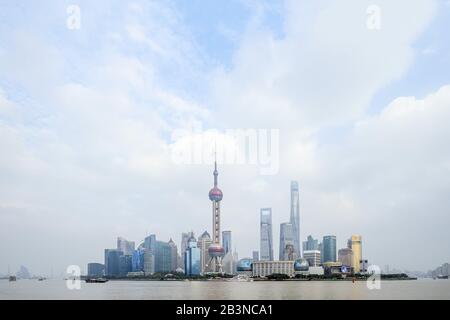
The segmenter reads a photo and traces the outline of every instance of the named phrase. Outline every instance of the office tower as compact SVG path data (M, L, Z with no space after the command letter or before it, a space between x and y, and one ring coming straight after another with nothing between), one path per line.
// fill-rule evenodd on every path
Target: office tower
M222 265L223 271L225 274L230 274L230 275L234 273L234 257L232 251L230 251L223 257L222 261Z
M214 272L223 272L221 262L225 252L220 240L220 228L221 224L220 209L220 204L223 198L223 193L218 187L218 176L217 163L215 160L215 168L213 173L214 179L214 187L210 190L209 194L209 198L212 203L212 228L213 232L212 237L212 241L213 243L209 246L208 251L210 258L209 264L212 265Z
M144 242L144 246L142 246L146 249L150 249L149 250L154 253L155 249L156 241L156 235L152 234L145 238Z
M318 251L320 251L321 257L321 265L323 262L323 244L321 241L318 245Z
M272 223L272 208L263 208L260 212L260 261L273 261L273 246Z
M123 252L119 250L115 249L105 249L105 275L109 277L116 277L120 275L120 257L123 256Z
M135 249L132 255L132 272L139 272L143 271L144 267L144 258L145 250L151 251L149 249L139 248L136 251Z
M144 265L143 272L144 270L144 275L150 275L154 273L155 273L155 265L154 256L152 252L148 249L144 249L144 257L143 262L144 260Z
M293 226L293 230L294 246L297 257L301 258L300 237L300 218L299 195L299 189L297 181L291 181L291 203L290 222Z
M124 255L132 255L135 249L135 244L133 241L129 241L121 237L118 237L117 240L117 249L123 252Z
M280 225L280 240L279 245L280 243L279 252L279 260L282 261L286 261L295 260L293 256L292 258L293 253L291 252L292 250L292 245L295 251L294 241L293 226L291 223L283 223L281 224ZM290 258L289 255L291 255L291 256Z
M259 251L253 251L252 253L253 261L257 262L258 260L259 262Z
M119 257L119 274L122 278L123 277L127 276L128 273L132 271L132 255L123 255Z
M194 233L192 232L183 233L185 232L182 233L181 242L181 246L180 248L181 256L183 263L183 268L184 266L184 256L186 251L188 247L188 242L190 238L194 236Z
M176 270L172 270L173 265L172 264L172 248L169 243L161 241L156 241L154 253L155 267L155 272L171 272Z
M338 262L342 263L343 266L354 267L353 264L353 253L352 249L348 248L343 248L338 251Z
M195 238L191 237L188 242L188 247L186 251L185 258L185 274L188 276L200 275L201 273L201 260L200 258L201 254L200 250L197 246L197 242Z
M96 278L105 276L104 275L104 273L105 269L103 264L97 263L88 263L87 269L88 269L87 277L94 277Z
M171 267L171 271L176 271L177 267L178 269L177 262L178 252L177 247L176 245L172 239L170 239L169 242L169 244L171 248L171 261L172 265Z
M319 250L307 250L303 251L303 258L307 261L310 267L316 267L320 265L321 263L321 254Z
M226 254L232 251L232 244L231 235L231 231L223 231L222 234L222 238L223 246L225 253Z
M353 252L353 261L351 265L354 269L355 274L356 273L360 272L361 268L360 266L360 262L362 259L362 237L358 235L352 235L348 242L349 242L349 245Z
M200 249L201 253L201 273L203 274L207 272L212 271L211 270L208 265L210 258L208 251L209 246L213 243L210 236L208 232L206 231L199 237L198 242L198 248Z
M314 239L310 234L307 238L307 240L303 242L303 251L319 250L319 243L317 239Z
M325 236L324 235L322 244L323 246L323 252L322 250L323 258L323 263L330 262L336 262L336 237L334 236Z

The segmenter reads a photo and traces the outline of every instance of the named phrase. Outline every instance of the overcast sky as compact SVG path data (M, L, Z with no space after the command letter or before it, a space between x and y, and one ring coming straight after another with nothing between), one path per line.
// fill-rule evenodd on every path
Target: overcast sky
M103 262L103 249L115 247L118 235L138 243L152 232L161 240L174 239L179 246L182 231L211 232L211 204L207 196L213 182L212 164L174 164L171 149L182 141L174 140L174 131L196 127L224 132L228 129L279 129L279 172L264 176L254 164L219 164L219 185L225 194L222 203L222 230L232 230L234 244L241 258L259 249L259 209L272 206L275 258L278 254L279 224L289 220L290 180L300 181L301 239L336 234L339 249L353 233L363 235L363 257L376 265L426 271L450 260L450 41L450 2L425 0L269 1L244 0L218 1L195 0L185 1L14 1L0 0L0 273L7 273L8 264L15 272L22 263L33 273L62 273L68 265L79 264L85 271L87 262ZM72 3L80 8L80 20L73 20L75 11L67 10Z

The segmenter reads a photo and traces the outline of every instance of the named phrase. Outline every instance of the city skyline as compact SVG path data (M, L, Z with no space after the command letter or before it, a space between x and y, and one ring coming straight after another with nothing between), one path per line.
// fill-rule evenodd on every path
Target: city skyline
M180 247L182 233L195 231L197 237L207 229L211 237L211 202L205 198L211 186L211 169L214 163L214 141L217 137L217 160L221 175L220 186L227 195L221 206L221 228L232 231L233 243L240 257L252 257L252 251L260 251L260 208L272 208L273 257L279 257L280 224L291 220L290 181L299 181L300 243L310 234L321 241L325 235L336 235L338 250L346 247L350 235L359 234L364 240L363 257L380 266L428 271L449 260L450 244L449 224L450 156L447 146L450 135L450 44L446 37L450 24L450 6L447 1L419 0L378 1L381 23L374 27L370 1L351 0L344 3L300 1L194 1L188 4L183 0L157 1L127 0L115 2L100 0L79 3L80 21L66 1L8 2L2 8L0 35L0 247L0 274L26 266L35 274L62 274L69 265L103 261L104 248L115 248L118 235L138 245L151 233L164 241L172 240ZM249 134L249 156L229 160L220 150L230 139L230 129ZM178 150L192 151L187 161Z

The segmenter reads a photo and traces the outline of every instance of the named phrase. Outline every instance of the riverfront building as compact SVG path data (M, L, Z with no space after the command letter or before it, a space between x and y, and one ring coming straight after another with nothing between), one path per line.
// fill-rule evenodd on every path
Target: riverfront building
M273 245L272 222L272 208L263 208L260 212L260 261L273 261Z
M291 277L294 275L294 261L259 261L257 262L253 262L252 267L252 275L255 277L265 277L274 274L285 274Z

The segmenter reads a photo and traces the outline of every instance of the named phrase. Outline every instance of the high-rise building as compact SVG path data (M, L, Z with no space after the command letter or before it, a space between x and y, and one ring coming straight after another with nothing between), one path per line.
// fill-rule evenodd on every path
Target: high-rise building
M172 264L172 249L169 243L161 241L156 241L154 254L155 266L155 272L171 272L176 270L172 270L173 265Z
M324 235L322 244L323 246L323 252L322 250L323 258L323 263L330 262L335 262L337 261L336 256L336 237L331 235L329 236L325 236Z
M105 275L109 277L116 277L120 275L120 257L123 256L123 252L121 250L113 249L105 249Z
M149 249L139 248L136 251L135 249L132 255L132 264L131 271L134 272L139 272L143 271L144 267L144 256L145 250L151 251Z
M99 263L88 263L88 272L87 276L90 277L96 277L96 278L105 276L104 275L104 265Z
M293 228L294 246L297 257L301 257L300 238L300 217L299 194L299 187L297 181L291 181L290 192L291 190L291 202L290 223L292 224Z
M318 267L321 263L321 254L319 250L306 250L304 251L303 252L303 257L308 263L310 267Z
M222 238L223 246L225 253L226 254L227 254L232 251L232 246L231 231L223 231L222 234Z
M191 237L194 237L194 233L193 232L189 232L185 233L183 231L181 238L181 246L180 248L181 256L183 263L183 268L184 266L184 260L185 260L184 256L186 251L188 247L188 242Z
M197 245L201 252L201 273L204 274L204 273L212 271L209 267L208 264L210 260L210 255L209 257L208 249L212 242L211 238L208 232L206 231L199 237L198 241L198 245Z
M294 254L295 252L294 240L293 225L290 223L283 223L281 224L280 225L280 240L279 245L280 243L279 252L279 260L282 261L291 261L295 260ZM294 253L292 252L292 248L293 246Z
M254 258L251 260L256 262L259 261L259 251L253 251L252 253L252 257Z
M177 262L178 252L177 247L175 243L171 238L169 241L169 244L171 248L171 262L172 266L171 267L171 271L175 271L178 267Z
M155 273L155 261L153 253L148 249L145 249L144 252L144 265L143 272L144 270L144 275L151 275L151 274Z
M323 244L321 241L318 245L318 251L320 251L321 257L321 265L323 262Z
M352 267L353 267L353 253L352 249L348 248L343 248L338 251L338 262L342 263L343 266Z
M273 244L272 223L272 208L263 208L260 212L260 261L273 261Z
M222 261L223 271L225 274L234 274L234 268L235 270L234 261L234 256L232 251L230 251L223 257Z
M352 249L353 253L353 260L351 265L354 269L354 272L357 273L361 271L360 261L362 260L362 237L359 235L352 235L348 242L349 243L349 247Z
M188 247L186 251L185 258L185 274L188 276L200 275L201 273L201 254L200 250L197 246L197 241L195 237L191 237L188 242Z
M121 277L125 277L130 272L132 272L132 255L123 255L119 257L119 274Z
M121 237L118 237L117 240L117 249L123 252L124 255L132 255L135 249L135 242L131 241L129 241Z
M319 242L316 238L315 240L310 234L307 238L307 240L303 242L303 251L319 250Z
M154 253L155 252L156 240L156 235L152 234L145 238L143 247L150 250L150 251Z
M210 261L209 263L213 268L214 272L218 272L222 273L222 266L221 262L225 252L220 239L221 235L220 233L221 223L221 219L220 204L223 198L223 193L218 187L218 177L217 162L215 161L215 166L213 174L214 178L214 186L209 192L209 198L212 203L212 232L213 230L212 239L212 243L208 249L208 253L210 257Z

